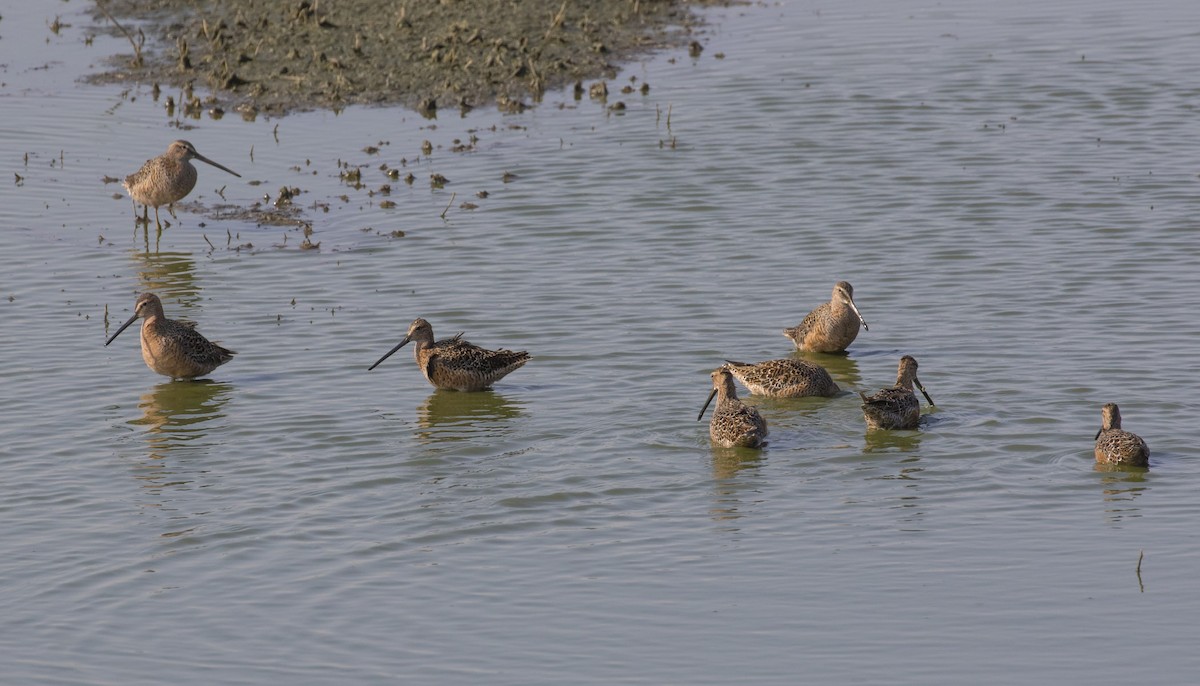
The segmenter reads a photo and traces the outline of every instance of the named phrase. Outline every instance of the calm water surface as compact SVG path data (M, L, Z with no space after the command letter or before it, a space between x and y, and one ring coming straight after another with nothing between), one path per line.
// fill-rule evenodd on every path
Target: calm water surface
M1191 426L1196 417L1200 187L1200 4L1181 2L906 2L802 2L716 10L703 54L665 53L628 66L609 89L624 113L559 92L520 116L481 111L429 121L397 109L356 109L261 120L170 117L145 88L89 87L75 81L125 45L92 32L83 3L29 3L0 11L0 216L6 258L0 286L0 517L0 658L6 682L27 684L1098 683L1191 683L1200 672L1200 513ZM780 332L827 298L837 279L850 280L869 326L845 357L818 356L847 392L833 399L755 401L771 424L771 445L760 454L712 449L697 414L721 359L763 360L795 354ZM185 203L160 239L135 232L130 201L105 176L122 177L181 136L244 179L204 166L190 202L244 206L293 186L319 249L301 251L299 230L210 216ZM535 359L486 394L433 392L405 352L366 372L418 316L484 346L529 349ZM204 383L170 383L144 367L133 332L102 346L144 289L162 294L168 312L241 353ZM918 431L866 435L855 393L891 384L899 355L914 354L937 405ZM1090 455L1102 403L1113 401L1154 451L1149 472L1097 472ZM347 166L361 169L362 187L340 179Z

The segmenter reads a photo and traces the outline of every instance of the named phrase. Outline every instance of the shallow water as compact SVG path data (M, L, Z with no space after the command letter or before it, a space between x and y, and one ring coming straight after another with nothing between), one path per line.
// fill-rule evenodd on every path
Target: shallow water
M1197 672L1197 468L1185 440L1194 413L1198 209L1195 28L1200 8L1186 3L956 3L953 7L909 2L805 3L712 10L712 32L699 59L672 52L629 65L609 91L624 113L561 92L521 116L482 111L430 121L397 109L354 109L265 120L169 118L147 89L94 88L75 81L125 45L90 33L82 5L40 2L0 12L0 148L11 180L0 185L6 256L0 295L3 408L0 662L12 683L96 684L455 683L957 683L1190 681ZM721 359L762 360L794 354L781 332L825 299L837 279L849 280L869 326L844 357L818 356L846 392L832 399L755 400L772 428L763 453L713 450L697 414ZM301 251L299 231L195 214L185 205L159 239L134 231L130 201L103 176L123 177L180 136L245 179L203 165L191 202L245 206L293 185L319 250ZM432 391L404 351L366 372L419 315L480 345L530 350L533 360L485 394ZM162 294L167 311L240 353L205 383L170 383L144 367L133 330L102 346L146 288ZM855 394L891 384L899 355L912 354L937 405L918 431L866 435ZM1112 401L1153 450L1149 472L1098 472L1090 454L1103 403ZM363 189L341 181L339 162L362 167ZM383 175L404 160L413 185ZM650 94L616 92L634 76ZM475 134L473 152L450 151Z

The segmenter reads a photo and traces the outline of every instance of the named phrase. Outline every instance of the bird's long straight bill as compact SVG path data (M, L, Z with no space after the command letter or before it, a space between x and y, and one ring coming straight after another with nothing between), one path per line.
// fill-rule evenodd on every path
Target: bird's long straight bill
M108 346L116 337L137 320L139 315L135 313L132 317L128 320L105 342L105 346Z
M194 153L195 158L229 173L241 179L241 175L226 167L198 153Z
M717 395L718 389L714 388L710 393L704 405L697 418L697 420L702 419L708 407L711 403L714 397Z
M410 339L406 336L402 341L384 355L372 365L368 368L368 372L372 370L405 345L410 342Z
M914 383L917 387L922 393L928 402L930 406L936 406L934 402L923 386L919 381L914 378Z
M869 331L869 327L867 323L863 317L855 304L851 298L849 304L851 308L859 319L863 327L863 329Z

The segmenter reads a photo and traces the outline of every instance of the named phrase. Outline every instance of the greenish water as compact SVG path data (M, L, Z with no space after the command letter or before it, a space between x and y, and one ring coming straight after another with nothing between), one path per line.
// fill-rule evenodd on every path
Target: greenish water
M712 11L713 31L700 58L668 53L629 66L615 85L650 83L649 94L609 92L624 113L561 93L519 116L480 111L430 122L406 111L358 109L266 120L169 118L147 89L99 89L74 82L121 43L89 34L83 6L41 3L0 12L4 257L0 294L0 485L1 665L12 684L591 683L958 683L1192 681L1197 671L1197 467L1187 440L1197 373L1198 209L1195 29L1200 9L1185 3L877 3L792 3ZM794 354L781 332L826 298L838 279L849 280L869 325L844 357L814 356L847 392L833 399L755 400L772 428L763 453L711 449L699 411L721 359L762 360ZM188 212L157 239L134 232L131 203L103 176L122 177L181 137L245 180L203 166L192 201L245 206L292 186L319 250L300 250L300 231ZM367 373L417 316L486 347L530 350L533 361L481 395L433 391L405 353ZM204 383L171 383L147 370L130 333L102 346L144 289L239 355ZM867 435L855 394L891 384L900 355L913 354L936 407L918 431ZM1090 455L1102 403L1113 402L1153 450L1149 472L1099 472ZM362 188L341 180L344 164L361 168ZM72 26L51 34L55 13Z

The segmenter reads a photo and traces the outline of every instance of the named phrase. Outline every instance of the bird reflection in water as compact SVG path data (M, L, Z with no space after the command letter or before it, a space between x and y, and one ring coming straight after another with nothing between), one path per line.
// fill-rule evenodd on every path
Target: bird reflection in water
M1110 463L1100 463L1098 462L1094 464L1094 470L1103 473L1111 473L1120 476L1115 476L1110 479L1106 479L1106 482L1113 482L1117 481L1130 482L1140 482L1145 481L1145 477L1149 472L1149 467L1124 464Z
M417 409L417 422L422 431L417 432L420 439L430 442L455 441L477 438L481 436L505 436L512 433L511 420L521 417L525 411L523 405L491 390L467 393L450 390L436 389Z
M206 449L221 443L220 435L221 421L225 415L223 407L233 392L232 384L200 380L185 383L168 381L157 385L140 399L139 408L144 414L128 423L145 427L145 436L148 448L147 457L136 477L144 482L146 488L160 491L163 487L190 483L194 476L178 464L170 465L166 458ZM207 472L207 466L201 466L195 473Z
M744 514L742 494L748 492L752 498L761 497L761 490L758 484L753 483L763 463L763 451L755 449L741 448L727 448L713 445L711 453L712 463L714 504L709 510L710 517L717 521L727 521L740 519Z
M830 354L814 353L803 351L795 351L791 357L815 363L824 368L842 389L852 389L861 386L861 377L857 361L852 357L845 354Z
M139 292L154 292L165 302L175 302L188 307L199 300L200 288L196 281L195 262L191 253L133 252L133 256L138 263Z
M899 530L919 530L916 523L922 520L925 512L919 491L920 479L924 471L919 454L922 434L918 432L868 430L864 434L863 454L875 458L868 463L864 463L866 469L887 472L866 478L900 482L903 490L891 499L897 502L891 507L900 509L898 526ZM883 455L897 455L893 462L879 461Z
M718 446L712 446L712 460L713 478L718 481L722 481L736 478L744 470L755 472L763 463L761 451L752 449L736 448L726 448Z
M1118 523L1128 517L1136 518L1142 516L1141 509L1135 501L1150 489L1146 482L1150 470L1146 467L1136 467L1127 465L1094 463L1094 470L1103 474L1100 478L1104 508L1105 520L1109 523Z
M883 431L867 429L864 433L864 454L890 453L896 452L905 453L915 453L919 451L923 435L916 431Z

